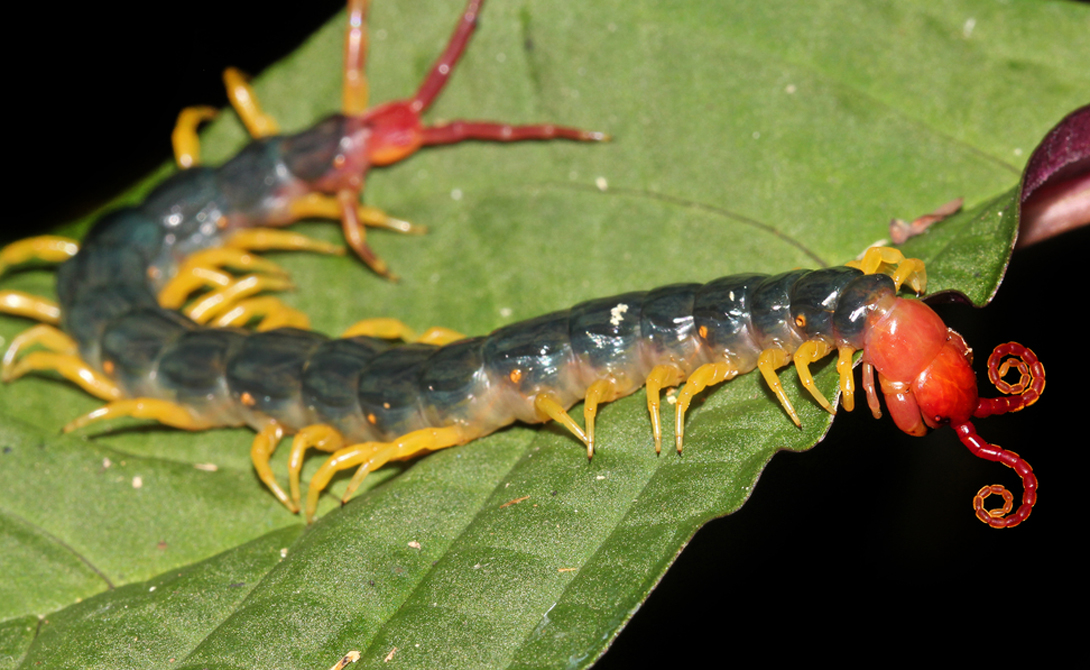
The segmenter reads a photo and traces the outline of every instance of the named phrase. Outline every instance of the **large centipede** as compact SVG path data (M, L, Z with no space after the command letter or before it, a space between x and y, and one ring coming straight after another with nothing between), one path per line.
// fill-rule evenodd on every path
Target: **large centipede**
M472 139L605 139L601 134L556 127L466 123L424 128L418 117L438 94L472 33L480 2L471 0L450 44L414 98L366 111L358 19L348 36L345 112L295 136L278 136L266 115L244 103L249 90L235 72L227 75L235 103L258 140L221 168L191 167L157 188L140 207L113 212L99 221L81 245L59 238L33 238L0 251L0 269L30 260L63 261L58 278L59 305L10 291L0 294L6 311L62 326L38 325L16 339L5 357L5 378L12 380L33 370L54 370L111 403L67 425L67 430L119 415L147 418L184 429L247 424L258 431L251 453L261 480L287 508L313 518L318 497L337 471L355 469L346 500L367 474L387 462L469 442L514 422L560 421L594 455L594 421L598 407L646 386L652 435L661 449L660 391L681 385L674 425L676 450L683 449L686 410L695 394L746 372L759 370L792 420L799 421L775 371L793 361L814 400L831 411L832 405L815 389L807 366L836 351L845 409L854 406L853 354L861 350L867 403L879 417L879 387L897 426L913 435L950 424L973 454L1012 467L1024 481L1022 502L1013 514L1013 497L1001 487L984 487L973 500L976 515L992 527L1011 527L1027 519L1036 500L1036 479L1025 459L980 439L970 419L1023 409L1037 400L1044 388L1044 368L1029 349L1014 343L999 346L989 360L990 377L1011 398L979 399L967 344L920 301L896 296L903 283L920 292L927 282L923 263L887 249L873 250L854 266L764 275L734 275L703 284L681 284L605 298L499 329L486 337L464 339L439 330L431 341L393 346L370 321L337 340L302 329L304 317L273 300L248 296L284 285L275 268L245 250L268 248L325 248L300 238L255 229L316 215L340 218L350 245L377 273L389 272L362 239L363 223L406 229L407 225L357 204L367 168L400 160L422 146ZM196 164L195 124L209 115L204 109L183 112L176 137L178 163ZM277 483L267 461L283 434L295 433L287 492ZM304 506L299 479L303 457L312 446L332 453L309 484ZM180 314L177 310L195 289L214 287ZM234 328L256 316L261 316L263 333ZM1000 510L985 510L984 499L993 494L1006 498ZM236 280L220 266L242 267L254 273ZM566 411L583 400L583 428ZM349 6L355 18L364 16L363 2ZM1013 385L1002 380L1013 369L1022 377Z

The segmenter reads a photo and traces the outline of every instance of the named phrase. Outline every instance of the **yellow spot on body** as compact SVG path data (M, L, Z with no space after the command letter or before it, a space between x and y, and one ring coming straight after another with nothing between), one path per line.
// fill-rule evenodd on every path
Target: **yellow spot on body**
M377 424L377 418L373 413L369 413L367 416L367 421L373 425Z
M248 392L243 392L240 397L242 404L248 407L252 407L256 405L256 401L252 395Z
M800 328L804 328L807 322L804 315L800 315L796 317L795 322L796 326Z
M113 375L115 370L115 364L111 361L108 360L103 363L103 371L109 375Z
M699 334L701 338L706 339L708 335L708 331L707 327L703 325L699 327Z
M511 371L509 375L510 380L514 383L518 383L522 377L522 370L516 369Z

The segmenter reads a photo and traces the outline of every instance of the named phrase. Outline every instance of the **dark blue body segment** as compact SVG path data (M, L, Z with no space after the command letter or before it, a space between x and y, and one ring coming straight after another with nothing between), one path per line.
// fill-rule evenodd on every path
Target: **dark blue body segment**
M833 317L843 290L854 279L864 276L861 270L843 266L808 273L796 281L791 289L789 299L791 307L790 319L797 329L807 338L827 336L833 332Z
M528 397L542 390L557 386L558 377L571 371L572 355L568 321L569 311L561 311L541 316L500 328L489 335L483 346L483 361L488 370L495 378L506 380L521 396Z
M726 355L738 363L743 353L756 347L750 325L750 294L767 276L757 274L741 274L721 278L704 285L698 290L693 307L694 320L698 333L712 352L730 352Z
M360 375L357 388L360 410L366 421L371 425L378 439L389 440L424 426L419 381L423 364L438 348L432 345L414 343L394 348L376 356Z
M246 338L235 356L228 362L225 373L232 397L248 408L286 423L291 413L301 411L301 394L303 370L309 358L329 338L318 333L292 328L282 328L265 332L255 333Z
M158 382L165 395L179 403L202 410L211 407L233 408L236 400L232 398L227 385L226 374L228 365L241 349L250 332L232 329L197 329L186 333L164 348L158 362Z
M755 339L761 349L779 346L793 350L800 340L791 318L790 307L790 294L795 283L812 271L798 270L769 277L765 279L754 289L750 298L751 322L754 329Z
M582 364L596 370L614 374L621 374L638 363L639 345L642 335L640 313L646 292L634 292L608 298L596 299L582 303L572 308L569 315L569 335L573 352L580 360Z
M837 309L833 317L833 331L836 338L850 344L855 349L863 349L864 329L868 314L882 301L896 296L896 286L889 276L882 274L856 276L847 284L841 294Z
M437 349L422 368L418 382L428 426L444 426L452 423L469 422L475 417L487 412L488 408L482 405L488 402L487 392L490 386L485 372L483 347L486 338L479 337L462 340Z
M102 340L102 359L104 368L113 371L113 377L124 387L141 396L153 395L152 380L157 377L157 366L164 349L184 334L197 329L197 325L177 312L156 307L130 311L114 320Z
M700 284L674 284L647 291L641 306L640 326L645 352L657 360L680 363L694 360L698 355L693 312L693 307Z

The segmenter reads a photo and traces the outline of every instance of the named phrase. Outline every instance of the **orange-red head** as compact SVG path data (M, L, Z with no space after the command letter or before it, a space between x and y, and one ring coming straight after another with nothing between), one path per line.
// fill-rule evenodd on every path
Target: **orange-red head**
M948 329L937 314L921 301L892 297L878 306L870 316L865 334L864 361L872 364L879 373L879 379L890 413L898 427L911 435L923 435L927 429L947 424L959 425L969 421L979 402L976 379L971 367L971 352L957 333Z

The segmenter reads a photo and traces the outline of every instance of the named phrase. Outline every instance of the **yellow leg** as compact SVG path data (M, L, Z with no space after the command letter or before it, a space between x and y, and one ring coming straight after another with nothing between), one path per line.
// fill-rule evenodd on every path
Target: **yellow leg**
M197 132L198 125L218 117L218 110L214 108L205 106L196 106L183 109L179 114L172 135L172 143L175 160L179 168L187 169L199 163L199 139Z
M0 249L0 276L10 267L34 260L50 263L60 263L75 255L78 250L78 243L71 239L59 236L45 235L20 240Z
M270 459L284 435L284 428L280 423L274 420L270 420L255 437L251 449L251 460L258 475L262 482L268 487L275 497L293 513L298 513L298 508L277 483L269 464Z
M177 309L181 307L192 293L203 288L220 288L227 287L233 282L234 278L231 274L208 267L186 267L181 269L177 275L159 292L158 299L160 306L169 309Z
M824 396L818 389L809 368L809 364L817 361L831 353L832 349L827 343L821 340L811 340L802 344L796 351L793 358L799 378L802 384L820 405L830 413L835 415L835 410Z
M37 345L58 354L73 356L78 356L78 345L70 336L50 325L40 324L27 329L15 337L6 351L3 358L3 381L9 381L10 370L19 354L32 346Z
M462 444L476 436L467 434L456 426L441 428L431 428L414 431L392 442L371 442L352 445L338 450L321 466L309 485L306 506L306 517L308 524L312 521L317 507L318 497L337 471L359 467L344 497L346 501L356 489L367 473L372 472L391 460L403 460L424 452L433 451Z
M0 312L33 319L44 323L53 324L59 323L60 317L60 308L55 302L20 291L6 290L0 292Z
M211 425L194 417L186 408L169 401L151 398L137 398L111 402L102 407L72 421L63 428L64 432L69 432L86 426L97 421L123 417L155 420L165 425L186 430L204 430L211 427Z
M324 424L316 424L302 429L294 437L289 459L289 480L291 499L297 510L301 500L300 487L300 476L303 465L306 450L312 447L329 452L335 452L343 447L343 436L331 426Z
M923 293L926 288L927 278L924 263L918 259L906 259L901 251L888 247L871 247L866 250L860 260L850 262L845 265L861 270L866 274L874 274L881 273L888 274L893 279L898 290L905 282L918 294Z
M293 201L290 206L290 212L295 219L310 218L340 219L342 210L340 202L336 197L318 193L310 193ZM410 223L406 221L391 217L378 208L357 204L357 216L365 226L384 229L405 234L421 235L427 233L427 227Z
M223 71L223 80L229 100L250 134L255 139L277 134L279 130L279 125L272 117L263 111L252 88L249 84L245 75L238 69L230 67Z
M419 343L430 344L438 346L443 346L467 338L467 336L457 331L443 327L431 327L422 335L414 340Z
M837 370L840 378L840 384L842 395L842 404L845 410L849 412L853 411L854 407L854 397L855 387L853 371L853 358L854 350L846 346L840 346L838 350Z
M618 398L615 379L598 379L586 390L584 406L585 432L588 458L592 458L594 454L594 434L595 420L599 404L611 402Z
M341 255L345 253L344 247L295 232L286 230L269 228L248 228L235 231L226 242L227 246L246 250L257 251L282 250L287 251L306 251L334 255Z
M678 386L685 378L683 371L677 365L670 364L654 366L645 382L648 409L651 421L656 453L661 453L662 432L660 411L661 393L662 388Z
M107 401L116 400L122 397L121 391L112 380L90 367L81 359L76 356L44 351L34 351L22 358L8 369L4 370L4 381L14 381L29 372L45 370L54 371L76 384L91 395Z
M283 327L293 327L307 330L310 326L309 317L304 313L288 306L278 299L271 296L261 296L240 301L212 321L212 325L216 327L226 327L231 326L240 327L244 326L256 317L263 317L256 329L261 332Z
M340 337L345 338L360 336L367 336L382 339L399 340L410 342L417 340L417 335L415 331L401 321L393 318L372 318L358 321L343 332Z
M801 423L797 414L790 402L775 370L788 364L791 360L789 355L785 350L777 348L771 348L762 351L758 358L758 368L767 383L796 426L801 427Z
M201 297L185 310L185 314L198 323L204 324L223 312L229 309L242 299L263 291L280 291L292 288L291 283L286 278L264 275L255 275L251 274L240 278L228 286L211 292Z
M737 376L738 370L726 362L703 364L689 377L681 391L679 392L676 404L676 447L679 455L683 448L684 420L685 414L694 396L709 386L721 383Z
M262 273L284 278L288 276L287 272L273 262L239 248L227 247L219 247L198 252L187 258L180 266L175 276L159 292L158 299L160 306L169 309L178 309L185 303L191 293L202 288L227 288L236 280L234 276L220 269L226 267L236 270L253 273Z
M583 429L577 425L566 411L559 403L553 394L548 392L543 392L536 395L534 399L534 405L541 421L555 420L566 428L577 438L588 447L588 457L593 455L586 435Z

